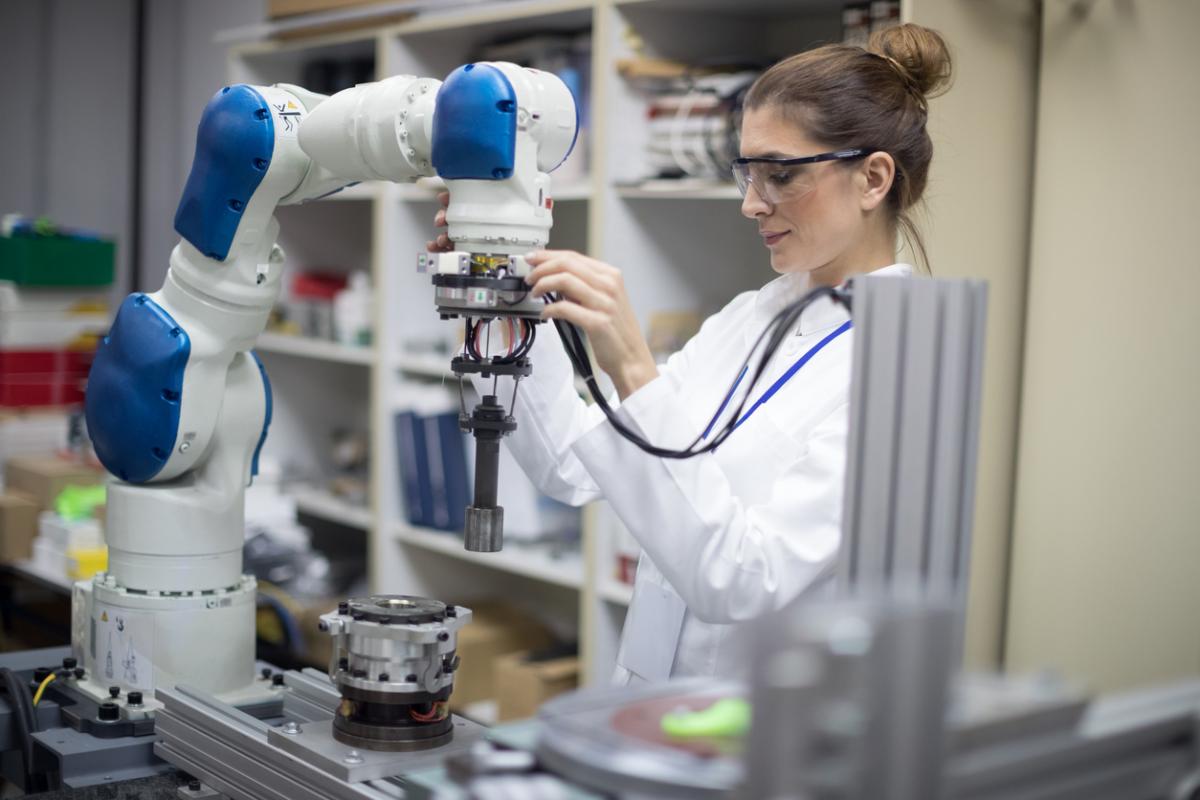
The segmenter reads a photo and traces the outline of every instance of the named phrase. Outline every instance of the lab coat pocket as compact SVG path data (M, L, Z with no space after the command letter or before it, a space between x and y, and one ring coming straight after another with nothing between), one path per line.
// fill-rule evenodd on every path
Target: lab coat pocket
M618 664L644 681L655 682L667 680L670 676L678 645L686 609L684 601L665 581L639 580L636 584L634 594L627 615L617 660Z

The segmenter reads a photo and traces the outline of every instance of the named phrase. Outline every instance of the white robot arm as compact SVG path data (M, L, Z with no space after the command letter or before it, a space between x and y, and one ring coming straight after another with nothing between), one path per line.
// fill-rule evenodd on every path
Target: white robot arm
M276 243L275 207L315 199L362 180L405 182L436 174L445 178L451 194L449 235L471 252L515 253L546 244L551 223L548 171L563 161L573 145L577 121L571 93L556 76L503 63L475 63L459 68L444 81L404 75L354 87L327 97L291 85L225 87L207 104L198 131L195 159L174 222L182 239L171 254L168 276L159 292L128 296L97 353L89 379L86 406L87 424L99 459L114 476L108 496L109 571L98 581L96 602L128 609L169 598L206 597L220 592L224 608L253 606L253 579L241 574L245 488L253 477L271 417L271 389L264 369L251 350L280 292L283 255ZM254 616L231 610L228 624L250 652L204 653L213 668L198 676L200 688L223 694L251 680ZM205 644L188 625L156 625L155 668L183 675ZM94 643L81 641L83 620L76 619L76 647L94 652Z

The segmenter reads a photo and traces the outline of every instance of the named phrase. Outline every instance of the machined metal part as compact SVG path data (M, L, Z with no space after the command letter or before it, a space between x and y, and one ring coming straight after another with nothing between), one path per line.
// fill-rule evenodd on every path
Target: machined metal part
M160 741L155 750L164 759L202 780L204 784L231 797L249 800L344 800L401 798L400 780L405 774L433 769L447 758L465 752L486 735L486 728L454 716L455 734L452 742L440 748L416 753L373 752L345 745L331 737L333 710L340 695L326 677L308 669L304 673L288 672L285 677L294 695L286 699L285 721L276 727L246 715L208 695L183 688L159 691L164 707L160 714ZM297 720L289 717L298 699L308 710L322 703L321 697L333 701L322 718Z
M528 359L523 358L509 363L499 363L493 360L475 361L458 356L451 360L451 370L456 375L481 374L485 379L494 375L520 377L526 377L532 373L532 366Z
M852 281L855 334L842 540L837 565L838 592L852 597L859 589L882 591L895 585L905 591L916 587L940 597L953 596L961 613L956 640L961 643L973 515L986 310L986 285L978 281L867 277Z
M530 268L522 256L453 252L445 253L421 254L418 263L418 272L431 272L437 309L443 317L450 318L461 316L516 317L535 321L539 320L545 302L541 299L531 297L525 278Z
M370 750L396 752L434 749L448 743L457 730L446 710L459 660L455 652L457 630L470 619L471 610L428 599L397 595L377 595L341 602L337 611L321 616L321 627L334 638L329 674L339 694L331 735L340 743Z
M497 552L503 548L503 508L498 505L498 477L501 439L516 428L516 423L494 395L484 395L470 417L461 421L464 429L470 431L476 440L474 491L473 503L465 510L464 545L469 552Z

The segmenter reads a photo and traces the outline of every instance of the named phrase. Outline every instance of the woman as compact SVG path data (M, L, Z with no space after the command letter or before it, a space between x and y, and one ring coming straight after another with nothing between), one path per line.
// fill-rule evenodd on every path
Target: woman
M741 676L748 658L731 639L735 624L781 607L828 575L839 546L852 343L846 311L825 298L808 308L772 360L746 406L751 412L716 452L685 460L657 459L629 443L575 393L570 364L556 336L539 336L532 352L534 376L523 382L509 448L534 483L549 496L574 505L605 498L644 549L618 656L617 682L655 681L678 675ZM927 97L949 83L950 57L941 36L920 26L906 25L873 35L867 49L833 44L788 58L761 75L746 97L735 178L744 195L741 213L756 222L778 277L759 291L741 294L705 322L698 334L662 366L656 366L629 302L619 269L571 251L542 251L530 257L532 296L558 295L543 317L570 321L588 333L597 365L609 375L622 402L618 415L646 439L659 446L684 447L705 429L733 384L749 349L774 314L816 285L838 285L855 274L909 275L911 267L894 263L899 231L923 251L907 212L921 199L933 150L926 128ZM740 383L724 413L729 414L747 387ZM430 249L448 247L444 233ZM754 404L774 386L769 402Z

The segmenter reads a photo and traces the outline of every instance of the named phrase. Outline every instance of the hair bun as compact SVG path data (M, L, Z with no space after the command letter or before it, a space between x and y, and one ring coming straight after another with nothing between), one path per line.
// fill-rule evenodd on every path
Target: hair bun
M945 41L937 31L918 25L907 23L875 32L871 35L866 49L889 60L927 98L936 96L946 91L951 84L952 68L951 56Z

